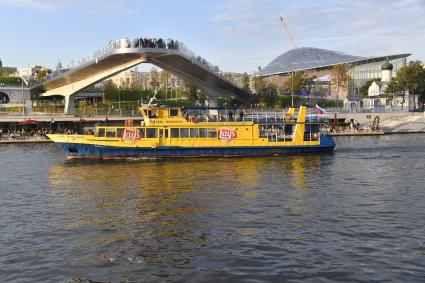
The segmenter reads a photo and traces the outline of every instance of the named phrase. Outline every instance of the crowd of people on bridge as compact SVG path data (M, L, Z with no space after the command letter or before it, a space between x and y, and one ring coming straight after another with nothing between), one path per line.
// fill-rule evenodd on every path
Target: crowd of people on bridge
M114 41L110 41L109 44L112 48L116 49L123 48L155 48L180 50L182 45L179 41L172 39L155 38L145 37L139 37L132 40L126 38L119 40ZM192 59L211 71L218 74L220 73L218 67L214 66L200 56L196 56L191 54Z
M137 37L139 38L136 38L131 41L127 38L116 41L110 41L110 45L117 49L118 48L153 48L174 49L179 49L179 45L180 45L178 41L173 39L167 39L165 40L161 38Z

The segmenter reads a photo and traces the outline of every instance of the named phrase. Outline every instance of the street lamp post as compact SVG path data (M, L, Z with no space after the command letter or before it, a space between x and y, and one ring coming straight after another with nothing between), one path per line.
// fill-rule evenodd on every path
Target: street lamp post
M121 113L121 87L119 87L119 109Z
M291 107L294 107L294 73L292 70L291 77Z
M338 105L339 91L339 76L337 75L337 87L336 102L335 100L336 104L336 109L338 109Z
M24 82L26 86L28 86L28 82L21 76L20 75L21 82L21 86L22 102L23 102L22 115L25 115L25 104L24 87Z
M24 83L22 77L21 79L21 83L22 99L23 105L22 110L22 114L25 115L25 105L24 90Z

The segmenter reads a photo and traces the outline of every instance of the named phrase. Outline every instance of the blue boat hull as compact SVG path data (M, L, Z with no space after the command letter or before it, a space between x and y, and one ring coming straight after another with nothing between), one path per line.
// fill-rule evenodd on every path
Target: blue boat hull
M131 147L124 147L102 146L85 144L71 143L57 143L65 152L68 158L82 158L105 159L147 158L176 157L198 157L221 156L247 156L278 155L299 154L319 152L329 152L333 150L335 146L334 140L329 136L322 136L320 145L314 146L274 146L252 147L193 147L189 148L185 147L163 147L153 148Z

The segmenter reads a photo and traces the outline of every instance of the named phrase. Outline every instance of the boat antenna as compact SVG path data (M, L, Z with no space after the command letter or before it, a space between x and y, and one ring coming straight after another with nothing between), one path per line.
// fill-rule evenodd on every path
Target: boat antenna
M156 99L156 95L158 94L159 90L157 87L154 91L154 94L150 99L147 105L148 107L152 106L152 104Z

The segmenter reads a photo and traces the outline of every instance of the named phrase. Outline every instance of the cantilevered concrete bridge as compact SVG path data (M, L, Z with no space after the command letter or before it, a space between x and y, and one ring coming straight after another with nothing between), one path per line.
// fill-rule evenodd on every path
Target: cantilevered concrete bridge
M215 70L214 66L209 63L204 59L196 55L190 51L181 43L176 44L173 48L141 48L126 39L115 42L112 42L98 52L90 59L83 62L78 66L71 69L45 81L35 87L37 92L44 96L60 95L65 97L65 113L72 113L74 109L74 102L73 95L79 91L89 86L106 79L142 63L150 63L179 77L202 90L210 100L210 105L214 107L218 97L231 97L240 100L246 100L250 94L220 76Z

